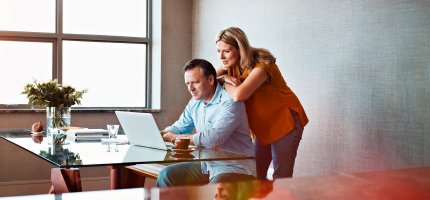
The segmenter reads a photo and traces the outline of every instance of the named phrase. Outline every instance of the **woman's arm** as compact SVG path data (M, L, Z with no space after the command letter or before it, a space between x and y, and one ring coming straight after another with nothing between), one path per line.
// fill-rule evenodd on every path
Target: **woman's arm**
M227 72L222 68L224 67L220 66L216 69L217 78L215 79L217 80L219 84L224 85L225 83L224 77Z
M248 99L268 78L269 77L267 73L264 69L258 68L254 68L250 73L249 75L241 85L235 86L231 84L226 83L224 86L229 95L231 96L234 101L244 101Z
M238 79L234 77L228 75L226 70L221 66L216 69L217 75L217 80L219 84L223 85L227 83L229 84L233 84L233 85L237 86L241 84L241 81Z

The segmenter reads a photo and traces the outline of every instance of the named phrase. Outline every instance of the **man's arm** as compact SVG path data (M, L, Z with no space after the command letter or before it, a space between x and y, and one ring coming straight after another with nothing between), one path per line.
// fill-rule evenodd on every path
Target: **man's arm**
M161 133L163 137L163 140L169 142L171 142L177 138L189 138L190 140L190 145L195 145L194 141L193 140L193 134L175 134L171 131L162 131Z
M254 68L249 75L242 84L238 84L227 82L224 86L229 95L236 101L244 101L248 99L269 77L268 73L263 69L259 68Z
M190 108L193 104L194 100L190 100L186 107L179 118L175 123L168 127L167 127L162 131L160 131L164 141L171 142L175 137L179 137L179 136L183 137L187 137L191 138L191 143L194 144L192 140L192 136L186 133L191 133L194 129L195 127L194 122L191 115L191 108Z

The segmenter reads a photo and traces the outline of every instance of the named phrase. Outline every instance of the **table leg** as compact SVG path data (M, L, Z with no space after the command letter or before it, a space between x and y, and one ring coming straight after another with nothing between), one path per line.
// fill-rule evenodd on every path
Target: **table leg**
M52 185L50 190L49 193L52 194L57 194L69 192L81 192L82 188L79 169L68 169L58 168L55 168L51 169L51 181Z
M110 189L112 190L116 189L120 189L121 187L121 171L123 170L124 166L109 166L110 170Z
M145 176L141 176L135 173L128 169L123 166L109 166L110 172L110 176L111 190L118 189L129 188L144 187L145 180Z

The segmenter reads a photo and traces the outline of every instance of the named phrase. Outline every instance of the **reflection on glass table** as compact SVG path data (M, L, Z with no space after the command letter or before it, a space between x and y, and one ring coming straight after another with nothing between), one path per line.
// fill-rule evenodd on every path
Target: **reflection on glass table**
M218 160L229 160L254 159L252 157L225 151L210 149L201 149L197 148L189 153L193 156L179 157L175 156L175 152L137 146L122 142L121 145L117 145L118 151L106 152L106 145L101 142L78 142L66 140L64 143L57 143L57 145L48 145L46 137L37 138L31 137L30 132L27 134L0 133L0 136L5 140L31 153L36 156L45 160L57 166L59 170L55 176L64 176L65 173L69 178L60 177L67 181L69 179L74 181L75 177L80 177L78 168L100 166L107 166L110 168L111 180L111 189L121 188L123 184L121 181L121 172L127 166L137 164L165 163L180 162L211 161ZM80 191L80 180L76 180L74 183ZM117 139L124 141L126 136L120 134ZM54 171L51 171L51 181L53 175ZM71 189L70 192L76 189Z
M178 158L172 157L175 152L130 145L122 143L122 145L118 145L118 151L106 152L106 145L101 142L83 142L65 141L64 144L48 145L46 141L46 137L36 141L29 134L28 137L15 137L10 135L2 138L46 160L59 167L69 168L82 167L99 166L103 165L107 166L112 165L129 165L141 163L161 163L168 162L191 161L229 160L246 159L252 159L252 157L248 157L240 154L224 151L209 149L201 149L197 148L190 153L194 157ZM119 135L118 139L124 138L124 135Z
M156 199L180 200L197 199L233 199L237 200L248 199L268 199L272 200L285 199L324 199L337 200L352 199L356 200L369 199L430 199L430 167L423 167L419 168L410 168L359 173L347 173L343 172L335 173L323 176L308 176L276 179L272 181L266 180L256 180L248 182L235 182L215 184L210 184L202 186L188 186L164 188L154 188L148 189L138 188L130 189L67 193L55 195L39 195L8 197L2 197L5 199L23 200L32 199L61 199L65 200L74 199L99 199L108 200L125 199L129 200Z

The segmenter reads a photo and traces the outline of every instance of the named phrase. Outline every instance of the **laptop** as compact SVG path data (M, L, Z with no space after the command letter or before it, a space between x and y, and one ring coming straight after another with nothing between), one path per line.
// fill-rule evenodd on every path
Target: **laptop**
M151 113L146 113L131 112L121 111L114 111L129 141L132 145L136 145L141 146L158 149L165 150L170 150L174 145L170 142L164 142L164 141L159 131L159 129Z

